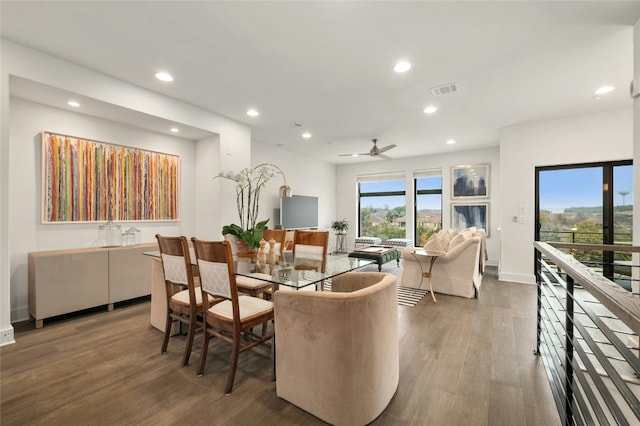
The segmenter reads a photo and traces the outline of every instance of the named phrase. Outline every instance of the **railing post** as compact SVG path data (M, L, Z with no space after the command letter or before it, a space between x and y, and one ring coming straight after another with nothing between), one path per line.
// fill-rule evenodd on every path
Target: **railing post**
M566 333L565 344L565 395L565 425L573 425L573 382L574 376L573 372L574 336L574 328L573 324L574 316L574 280L571 276L567 275L566 284L566 296L565 307L566 311L565 322L565 329Z
M542 323L542 293L541 289L542 283L542 276L541 253L537 250L535 250L536 268L537 292L537 324L536 347L532 354L540 356L541 333Z

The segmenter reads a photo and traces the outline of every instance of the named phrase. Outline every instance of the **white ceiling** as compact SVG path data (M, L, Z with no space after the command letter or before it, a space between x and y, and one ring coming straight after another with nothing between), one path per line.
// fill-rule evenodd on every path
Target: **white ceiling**
M372 138L379 138L379 145L397 144L387 155L398 158L499 145L499 129L505 126L614 109L632 108L628 88L633 75L633 25L640 17L640 1L400 2L289 1L229 2L25 2L1 1L1 37L246 123L252 127L252 139L337 164L362 161L384 161L367 157L342 157L338 154L368 151ZM167 132L168 123L126 111L110 111L90 100L83 103L82 112ZM51 87L35 87L18 80L12 82L12 95L65 108L68 94ZM455 82L459 87L458 93L434 98L429 88ZM398 59L407 59L414 65L406 74L396 74L392 68ZM152 76L161 69L173 73L173 83L160 83ZM615 86L617 90L596 100L593 90L605 84ZM437 114L427 115L422 112L429 103L439 106ZM185 129L181 137L199 138L198 129ZM244 114L251 106L261 112L255 119ZM308 141L300 137L305 130L313 135ZM452 137L459 143L449 146L444 142Z

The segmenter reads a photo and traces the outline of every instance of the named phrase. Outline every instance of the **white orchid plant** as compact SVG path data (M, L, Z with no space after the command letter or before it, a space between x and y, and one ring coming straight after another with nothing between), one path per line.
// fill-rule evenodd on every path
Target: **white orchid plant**
M268 220L258 221L260 192L267 182L277 174L282 174L282 172L277 166L270 164L261 164L253 168L248 168L242 169L238 174L231 172L221 173L213 178L223 178L235 182L236 186L236 198L238 215L240 220L240 225L232 224L223 226L222 233L224 235L231 234L242 240L250 247L258 247Z

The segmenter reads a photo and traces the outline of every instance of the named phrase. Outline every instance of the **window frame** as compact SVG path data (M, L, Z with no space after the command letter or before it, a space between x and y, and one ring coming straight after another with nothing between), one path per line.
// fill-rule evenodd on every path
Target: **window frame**
M415 172L413 178L414 198L413 202L414 212L413 224L414 228L414 233L413 237L415 245L418 245L420 242L418 238L418 195L440 195L440 212L441 216L440 227L442 230L443 222L443 192L442 190L443 182L442 170L432 170L434 171L422 172ZM440 177L440 189L426 189L418 190L418 179L426 178L430 178L433 177Z

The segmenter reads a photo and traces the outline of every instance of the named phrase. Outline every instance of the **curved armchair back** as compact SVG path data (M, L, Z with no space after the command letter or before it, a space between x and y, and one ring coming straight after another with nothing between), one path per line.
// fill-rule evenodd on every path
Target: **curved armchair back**
M276 387L277 395L329 423L336 425L364 425L374 420L386 407L397 389L399 377L399 356L396 277L390 274L371 272L351 272L332 278L332 292L304 292L289 290L278 290L274 295L276 350Z

